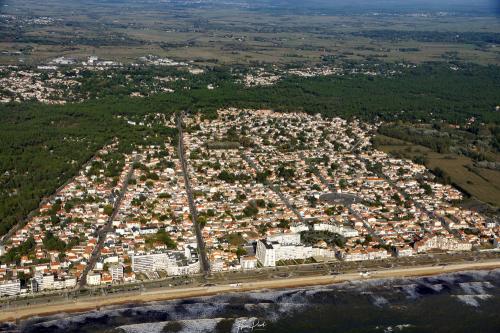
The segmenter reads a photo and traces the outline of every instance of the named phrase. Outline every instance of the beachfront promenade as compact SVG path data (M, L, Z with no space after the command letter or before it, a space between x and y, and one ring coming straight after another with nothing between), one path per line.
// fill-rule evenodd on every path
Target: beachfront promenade
M225 283L186 287L142 289L131 293L122 293L90 296L77 299L69 299L43 304L32 304L28 306L13 306L0 312L0 322L13 321L29 317L68 312L79 312L95 310L105 306L121 304L136 303L196 297L233 292L256 291L267 289L293 288L320 285L325 285L344 282L374 279L404 278L444 274L462 271L481 270L490 270L500 268L500 258L496 258L473 262L466 262L450 264L431 265L358 271L354 271L324 275L311 275L298 277L274 276L270 279L254 279L243 282L233 281L228 278Z

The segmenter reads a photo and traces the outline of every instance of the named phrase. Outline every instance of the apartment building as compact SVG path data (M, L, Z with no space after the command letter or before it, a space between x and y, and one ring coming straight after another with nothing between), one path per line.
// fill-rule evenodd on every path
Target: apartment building
M20 294L21 290L21 287L20 280L10 280L8 281L0 282L0 297L9 296L14 296Z

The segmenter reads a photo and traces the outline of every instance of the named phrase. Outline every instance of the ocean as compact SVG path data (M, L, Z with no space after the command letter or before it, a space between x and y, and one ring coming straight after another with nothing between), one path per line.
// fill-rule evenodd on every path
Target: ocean
M327 286L230 294L179 300L115 306L78 314L62 314L46 317L31 318L18 323L0 324L0 331L36 333L53 332L145 333L186 332L192 333L203 332L235 332L311 333L420 332L500 333L500 270L455 273L431 277L358 281Z

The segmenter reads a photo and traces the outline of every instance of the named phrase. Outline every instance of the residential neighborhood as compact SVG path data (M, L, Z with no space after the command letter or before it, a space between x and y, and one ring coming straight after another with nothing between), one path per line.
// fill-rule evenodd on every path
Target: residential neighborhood
M489 250L499 247L500 228L497 221L478 212L456 205L463 196L458 189L437 182L435 176L424 167L409 160L395 158L373 148L371 140L377 126L354 119L329 118L301 113L281 113L265 110L228 108L219 110L217 119L207 119L198 114L183 115L184 129L179 138L165 137L156 144L135 146L133 151L121 152L116 140L103 147L85 164L77 175L54 193L26 223L2 240L0 252L8 261L0 267L0 296L7 296L81 287L119 284L177 276L251 270L270 267L337 261L360 261L424 255L428 253ZM166 127L175 127L175 118L156 117L155 121ZM207 256L209 271L205 271L201 261ZM185 147L185 156L179 153L179 139ZM195 223L201 230L201 240L195 231ZM136 122L124 118L132 127ZM189 205L191 196L195 207Z

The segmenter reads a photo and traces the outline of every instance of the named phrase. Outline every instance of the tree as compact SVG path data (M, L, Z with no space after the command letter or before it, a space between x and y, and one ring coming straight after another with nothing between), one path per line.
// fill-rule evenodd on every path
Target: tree
M167 246L167 248L171 249L175 249L177 246L177 245L170 237L166 232L165 229L159 229L156 234L156 237L155 237L157 241Z
M51 231L47 231L43 240L44 247L48 250L51 251L55 250L56 251L61 252L65 251L66 247L66 243L53 234Z
M109 216L111 216L114 210L113 206L108 204L103 207L104 211L104 215L105 214Z
M243 210L243 214L248 217L253 217L257 215L259 211L257 207L254 205L250 205L249 203Z
M238 247L237 251L236 249L236 253L238 257L238 258L247 254L247 252L244 248L240 247Z
M277 225L279 228L288 229L290 224L290 222L284 219L280 219L278 225Z
M287 168L283 166L279 166L281 167L278 167L277 172L278 176L282 178L286 181L292 180L295 175L295 169L293 168Z

